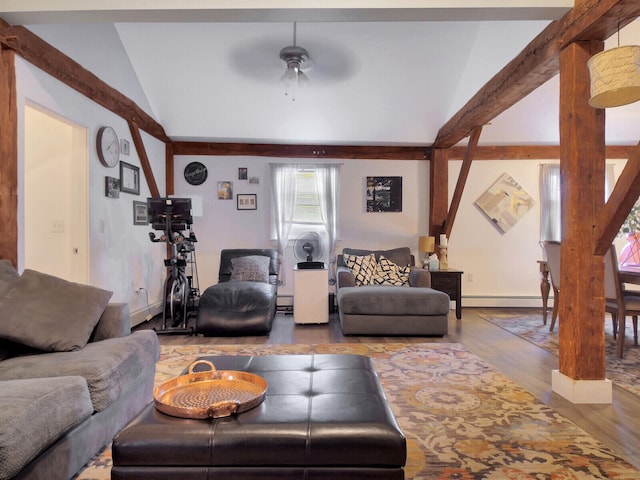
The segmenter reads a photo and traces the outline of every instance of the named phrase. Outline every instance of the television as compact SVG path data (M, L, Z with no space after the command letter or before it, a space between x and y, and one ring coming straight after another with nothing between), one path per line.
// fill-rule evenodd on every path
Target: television
M191 212L191 198L147 198L147 208L148 220L152 225L153 229L165 231L168 229L172 231L179 231L184 230L193 223Z

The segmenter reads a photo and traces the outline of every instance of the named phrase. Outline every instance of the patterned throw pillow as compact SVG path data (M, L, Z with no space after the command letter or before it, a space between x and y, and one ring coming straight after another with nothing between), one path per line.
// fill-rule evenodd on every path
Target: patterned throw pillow
M409 280L410 266L408 265L401 267L396 264L382 255L380 256L373 279L373 284L384 285L405 286L409 286Z
M251 255L249 256L239 257L231 259L232 267L231 277L230 277L229 281L251 281L267 283L269 280L269 272L270 258L266 256L256 255Z
M355 278L355 286L372 285L372 279L376 270L377 264L374 253L364 256L359 256L347 254L344 254L343 258L347 267L351 270Z

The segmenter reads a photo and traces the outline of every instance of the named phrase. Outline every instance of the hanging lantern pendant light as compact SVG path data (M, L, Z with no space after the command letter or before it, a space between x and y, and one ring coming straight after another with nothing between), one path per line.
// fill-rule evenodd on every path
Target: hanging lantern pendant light
M590 58L587 63L590 75L590 90L591 96L588 103L595 108L606 108L626 105L640 100L640 46L620 46L620 27L622 21L618 24L617 39L617 47L599 53Z

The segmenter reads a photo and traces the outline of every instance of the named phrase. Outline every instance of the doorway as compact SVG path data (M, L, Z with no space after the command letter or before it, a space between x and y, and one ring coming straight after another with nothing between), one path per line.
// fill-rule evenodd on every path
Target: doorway
M88 283L88 168L87 129L72 123L52 113L33 105L25 105L24 215L24 239L25 267L80 283Z

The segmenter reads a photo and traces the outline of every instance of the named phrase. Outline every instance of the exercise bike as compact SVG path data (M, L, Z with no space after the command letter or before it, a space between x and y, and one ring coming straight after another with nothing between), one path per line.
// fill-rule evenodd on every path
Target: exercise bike
M195 244L197 240L194 232L190 230L192 222L190 199L168 198L149 198L147 204L149 217L154 229L164 231L158 238L154 232L149 233L150 240L155 243L160 242L166 242L170 250L170 257L164 260L167 272L163 287L162 327L156 330L157 333L168 333L175 334L179 333L192 334L193 328L187 326L189 314L194 308L199 295L199 291L197 279L197 265L195 259ZM189 264L192 268L191 275L186 275L186 269ZM183 230L189 230L188 235L183 234ZM169 328L167 325L169 319L171 323Z

